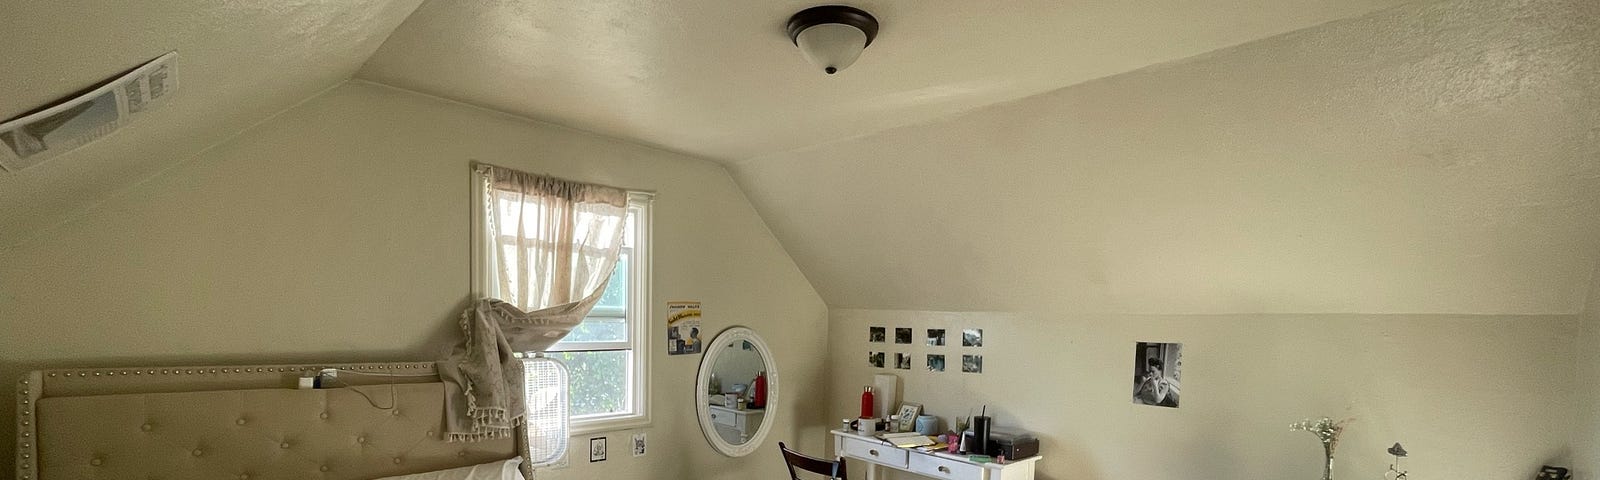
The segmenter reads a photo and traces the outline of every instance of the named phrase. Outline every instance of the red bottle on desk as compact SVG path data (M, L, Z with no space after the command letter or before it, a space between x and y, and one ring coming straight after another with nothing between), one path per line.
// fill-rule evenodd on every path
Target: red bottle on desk
M869 386L866 386L861 397L861 409L859 418L874 418L874 398L873 387Z
M759 371L757 376L753 382L753 391L750 403L750 408L765 408L767 392L767 380L765 375L765 371Z

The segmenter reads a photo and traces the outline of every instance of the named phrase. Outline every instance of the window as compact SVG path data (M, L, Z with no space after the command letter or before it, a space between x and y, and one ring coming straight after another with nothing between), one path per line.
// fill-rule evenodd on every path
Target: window
M559 360L566 365L570 376L568 395L571 422L570 429L573 434L638 427L649 423L648 371L648 335L650 287L650 194L630 192L623 231L623 240L616 268L607 282L601 299L585 320L560 342L550 348L545 356ZM490 248L487 237L489 226L482 208L475 213L474 291L490 297L506 298L494 290L498 282L491 280L493 259L483 250Z
M547 355L560 360L567 365L571 378L569 394L573 433L634 427L648 423L648 364L649 282L648 261L649 223L648 196L630 195L622 248L617 265L598 304L584 321L559 343L552 347Z

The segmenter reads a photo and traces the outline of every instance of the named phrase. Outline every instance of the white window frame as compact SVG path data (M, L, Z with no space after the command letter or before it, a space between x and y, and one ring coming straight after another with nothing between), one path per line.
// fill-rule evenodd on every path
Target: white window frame
M628 323L630 335L629 342L585 343L582 349L559 343L549 351L631 350L629 389L631 411L615 414L572 419L569 428L572 435L645 427L651 424L651 395L650 380L652 376L649 334L651 314L651 252L653 245L652 194L648 192L628 192L628 212L634 216L632 247L630 254L628 306L624 317ZM492 270L489 266L491 246L487 233L486 206L487 177L475 172L473 176L472 251L472 292L475 298L484 298L488 294Z

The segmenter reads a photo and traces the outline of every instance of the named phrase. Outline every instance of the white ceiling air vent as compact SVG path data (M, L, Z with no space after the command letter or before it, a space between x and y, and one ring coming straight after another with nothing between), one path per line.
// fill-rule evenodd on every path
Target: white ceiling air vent
M162 103L173 94L177 86L176 67L177 52L170 52L121 76L107 81L87 93L49 105L29 114L0 124L0 169L16 171L38 164L110 134L138 115Z

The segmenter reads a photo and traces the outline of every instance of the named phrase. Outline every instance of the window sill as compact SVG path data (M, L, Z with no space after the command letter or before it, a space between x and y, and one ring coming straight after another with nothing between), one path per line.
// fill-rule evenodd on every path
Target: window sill
M570 427L570 434L575 436L594 433L615 431L646 427L651 424L650 417L643 415L634 415L621 417L590 420L579 422L573 422Z

